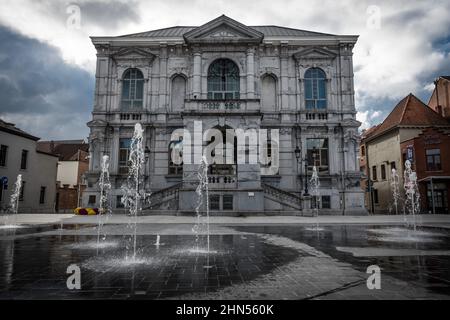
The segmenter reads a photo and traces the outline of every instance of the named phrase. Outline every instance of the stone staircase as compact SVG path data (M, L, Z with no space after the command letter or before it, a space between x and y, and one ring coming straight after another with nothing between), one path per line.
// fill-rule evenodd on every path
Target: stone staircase
M156 213L157 211L166 212L170 210L172 213L178 210L179 202L179 191L183 183L178 183L174 185L154 192L150 196L149 200L149 204L143 208L143 211L152 211L152 213Z
M266 211L277 211L284 212L289 211L302 212L302 198L296 195L289 192L273 186L266 183L261 183L264 193ZM275 207L272 209L268 209L268 207Z

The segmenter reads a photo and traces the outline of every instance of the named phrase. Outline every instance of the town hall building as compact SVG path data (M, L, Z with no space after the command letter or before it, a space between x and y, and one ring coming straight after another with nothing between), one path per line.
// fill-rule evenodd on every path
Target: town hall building
M277 160L277 169L269 174L262 163L210 163L208 167L209 205L212 214L235 215L258 214L282 214L311 215L317 206L320 214L365 214L364 195L360 187L361 174L357 160L359 122L355 118L352 51L358 36L334 35L270 25L248 26L223 15L200 26L179 26L115 37L91 37L97 52L96 85L89 140L90 166L86 174L87 188L83 196L84 206L98 206L99 198L98 184L102 155L110 156L111 204L115 212L123 211L121 186L126 182L130 143L135 124L140 122L144 130L145 166L143 176L145 191L152 194L144 205L143 214L192 214L195 210L198 163L178 163L172 158L173 148L183 142L183 137L173 138L173 132L182 128L194 133L194 122L201 122L203 130L214 128L227 135L228 129L277 131L276 135L268 137L268 157ZM320 185L317 192L313 192L310 181L314 166L318 173ZM234 145L232 159L236 160L238 138L226 139Z

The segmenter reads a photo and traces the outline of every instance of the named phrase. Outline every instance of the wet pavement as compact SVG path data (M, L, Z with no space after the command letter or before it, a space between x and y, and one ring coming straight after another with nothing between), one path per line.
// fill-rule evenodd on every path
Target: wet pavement
M95 225L60 225L28 226L14 230L0 230L0 299L446 299L450 298L450 258L449 254L450 230L441 228L421 228L414 238L397 226L363 225L324 225L322 231L307 230L304 225L236 226L211 226L210 254L198 249L206 249L206 236L200 236L197 242L190 224L140 224L137 228L137 262L131 263L125 259L133 254L130 245L130 229L125 225L105 225L106 240L101 240L102 246L97 249L97 231ZM370 275L365 272L369 265L378 265L381 269L381 290L369 290L365 282ZM74 263L81 269L81 290L67 289L67 268ZM158 233L161 245L155 246Z

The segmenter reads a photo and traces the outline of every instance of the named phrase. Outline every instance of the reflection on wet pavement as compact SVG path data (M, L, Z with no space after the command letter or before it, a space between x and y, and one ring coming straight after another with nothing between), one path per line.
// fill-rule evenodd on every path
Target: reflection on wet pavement
M386 237L403 237L402 231L384 226L342 225L323 226L323 231L307 231L304 226L262 226L212 227L211 250L209 256L202 250L203 242L196 243L191 231L191 225L143 225L138 226L138 260L131 262L126 260L126 227L119 225L107 225L108 238L97 248L95 227L87 225L51 225L10 230L0 230L0 299L7 299L129 299L198 299L328 299L373 299L450 298L450 283L449 258L450 231L436 228L423 229L421 237L438 241L419 242L415 241L384 241ZM368 290L366 286L366 268L374 264L379 265L382 271L382 290ZM67 290L67 266L75 264L81 267L81 290ZM155 246L156 235L160 235L162 246ZM213 268L203 268L210 264Z

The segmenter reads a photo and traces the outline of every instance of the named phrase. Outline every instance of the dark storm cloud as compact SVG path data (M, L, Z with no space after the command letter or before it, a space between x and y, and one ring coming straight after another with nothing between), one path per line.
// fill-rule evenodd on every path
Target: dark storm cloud
M55 128L66 125L69 131L74 119L85 119L77 125L77 131L82 131L82 137L86 136L87 130L85 124L89 119L93 99L94 77L86 71L76 66L65 63L61 57L59 50L36 40L25 37L16 33L5 27L0 25L0 42L7 45L0 46L0 117L6 117L13 120L28 119L33 115L40 119L39 132L32 132L46 138L55 133ZM35 123L18 123L25 130L33 127Z

